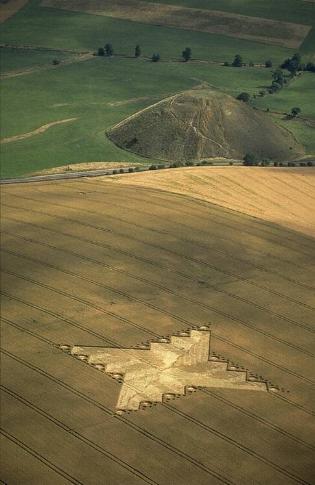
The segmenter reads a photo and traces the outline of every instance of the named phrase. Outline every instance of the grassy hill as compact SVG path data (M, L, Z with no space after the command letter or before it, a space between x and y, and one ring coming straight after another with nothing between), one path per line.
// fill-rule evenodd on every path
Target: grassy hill
M254 154L258 159L279 160L286 160L295 159L303 155L303 148L297 144L292 135L271 122L270 118L265 114L259 112L243 102L216 90L204 89L196 89L175 95L133 115L112 128L108 133L109 138L120 147L142 156L171 161L179 161L200 160L204 158L224 157L228 159L243 159L247 153Z

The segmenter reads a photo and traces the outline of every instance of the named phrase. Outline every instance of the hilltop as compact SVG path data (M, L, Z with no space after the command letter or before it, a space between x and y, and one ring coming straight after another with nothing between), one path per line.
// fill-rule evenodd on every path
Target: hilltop
M149 107L134 114L112 128L108 133L109 138L118 146L142 156L164 160L184 161L215 157L238 158L243 158L245 154L250 152L261 158L280 160L286 160L303 155L303 148L295 140L290 132L274 124L270 117L266 114L255 110L247 104L219 91L206 88L186 91L167 98Z

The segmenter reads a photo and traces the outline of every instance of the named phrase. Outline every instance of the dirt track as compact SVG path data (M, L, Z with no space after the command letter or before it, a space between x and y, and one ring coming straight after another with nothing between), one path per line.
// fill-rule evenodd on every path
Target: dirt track
M42 134L43 133L53 126L54 126L70 122L77 120L77 118L68 118L70 119L66 119L48 123L30 132L17 135L10 137L4 138L0 140L0 144L5 144L9 143L26 139L36 135Z

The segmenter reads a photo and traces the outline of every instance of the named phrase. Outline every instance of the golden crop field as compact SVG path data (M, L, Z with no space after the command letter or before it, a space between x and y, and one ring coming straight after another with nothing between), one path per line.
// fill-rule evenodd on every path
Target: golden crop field
M314 437L314 260L314 238L286 227L294 219L285 218L285 206L297 223L301 214L286 195L285 183L294 184L284 169L278 185L276 169L268 184L268 170L256 169L262 185L241 168L248 187L238 189L238 210L229 209L237 199L229 199L239 181L229 168L220 175L220 169L198 168L108 178L9 185L2 187L2 364L4 467L2 478L9 483L82 484L182 484L311 484L313 479ZM123 383L65 351L60 346L80 346L94 348L127 349L204 326L211 329L210 358L220 359L241 373L247 370L247 380L266 383L269 390L200 388L193 392L144 409L116 414L116 404ZM248 206L264 206L268 217L271 192L274 202L283 206L283 225L251 216L242 194L247 190ZM310 206L312 172L296 173L301 206ZM188 175L199 179L195 192L188 184ZM221 200L217 180L223 182ZM308 210L300 224L312 216ZM154 176L155 187L150 186Z
M302 168L220 167L195 167L178 170L175 175L167 170L156 172L147 172L135 174L129 177L114 177L110 179L113 183L124 184L159 189L189 196L206 201L262 219L279 224L315 237L315 214L313 208L315 197L315 170Z

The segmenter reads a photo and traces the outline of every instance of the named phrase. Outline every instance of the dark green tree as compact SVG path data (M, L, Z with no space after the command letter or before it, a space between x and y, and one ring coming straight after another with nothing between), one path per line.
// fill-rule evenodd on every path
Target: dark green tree
M158 53L154 53L152 56L151 60L153 61L151 62L156 62L160 61L160 54Z
M235 67L242 67L243 65L243 61L242 57L238 54L236 54L234 59L232 63L232 66Z
M105 55L105 51L104 48L101 47L99 48L98 49L97 55L99 56L103 56Z
M273 81L281 85L282 86L286 81L285 76L282 70L281 69L277 69L277 70L272 72L272 77Z
M105 46L105 50L106 56L110 57L113 56L114 51L113 48L112 44L111 43L107 43Z
M244 92L240 93L237 97L237 99L246 103L249 102L250 98L250 94L246 92Z
M298 107L293 107L291 110L291 116L294 117L298 116L301 112L301 109Z
M186 62L191 59L192 55L192 52L190 47L186 47L182 52L182 56L185 62Z
M141 49L139 45L136 45L135 50L135 57L137 58L141 56Z
M257 165L257 163L256 156L254 154L250 153L246 153L243 159L244 161L244 165L247 166L252 166Z
M283 69L287 69L291 74L295 75L297 71L298 71L302 70L301 57L302 56L298 53L297 53L292 56L293 57L287 59L281 64L281 68Z
M265 67L267 68L271 68L273 64L271 59L269 59L265 61Z

